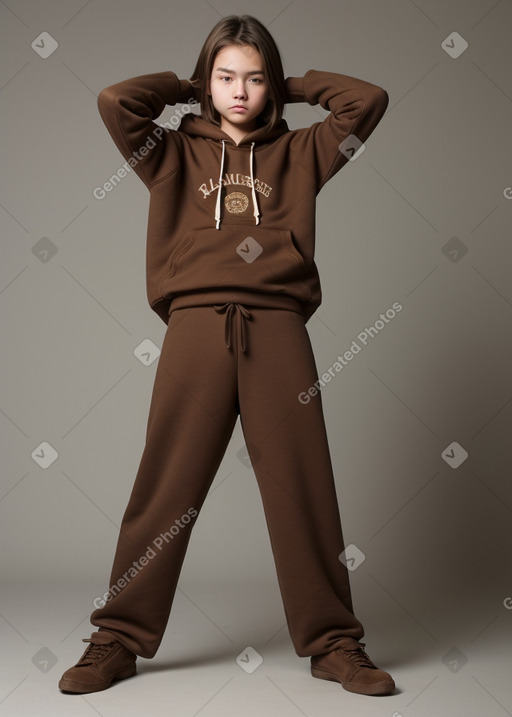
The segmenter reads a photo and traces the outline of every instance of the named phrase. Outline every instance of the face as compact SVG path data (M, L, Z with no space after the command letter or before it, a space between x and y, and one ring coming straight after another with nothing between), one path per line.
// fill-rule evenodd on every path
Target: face
M256 128L256 117L261 113L265 106L268 98L268 82L263 69L263 64L259 52L251 46L240 47L233 45L224 48L216 54L210 80L208 93L212 98L213 105L221 116L221 129L225 131L246 132ZM236 109L237 104L246 109Z

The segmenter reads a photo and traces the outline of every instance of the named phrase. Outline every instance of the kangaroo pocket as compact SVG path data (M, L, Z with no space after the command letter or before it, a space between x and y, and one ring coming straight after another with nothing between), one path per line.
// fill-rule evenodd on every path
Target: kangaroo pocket
M308 277L309 268L295 244L291 229L272 229L257 226L225 225L220 230L205 228L187 232L177 244L169 259L168 269L161 282L161 296L168 297L192 290L231 288L270 293L286 293L301 301L310 301L312 297Z

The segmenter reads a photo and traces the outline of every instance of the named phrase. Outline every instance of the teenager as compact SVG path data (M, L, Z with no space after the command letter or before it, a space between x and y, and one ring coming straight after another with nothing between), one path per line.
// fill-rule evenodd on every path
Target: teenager
M306 324L321 303L320 280L314 261L316 194L345 164L376 127L388 106L388 95L381 87L347 75L310 69L303 77L285 77L278 48L265 26L252 16L222 18L208 35L190 81L168 71L134 77L103 89L98 98L99 113L119 150L150 192L147 244L147 293L150 305L167 325L152 392L145 447L121 528L107 592L91 616L91 623L99 629L84 641L90 643L78 664L66 671L58 686L64 691L83 693L107 689L113 682L136 674L136 657L153 658L163 638L191 532L229 442L238 416L261 495L290 636L298 656L310 656L313 676L340 682L346 690L369 695L389 694L395 686L392 676L375 666L363 648L364 627L354 614L348 571L341 559L344 543L320 393L310 390L308 402L298 399L319 379ZM290 130L282 116L284 103L305 102L329 110L329 116L307 128ZM155 122L167 105L184 104L179 130L165 129ZM185 111L199 100L201 116ZM341 240L338 226L329 241Z

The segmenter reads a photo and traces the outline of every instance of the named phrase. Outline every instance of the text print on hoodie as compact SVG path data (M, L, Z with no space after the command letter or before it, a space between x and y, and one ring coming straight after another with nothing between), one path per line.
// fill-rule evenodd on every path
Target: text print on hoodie
M173 309L228 301L298 311L307 322L321 303L321 286L315 260L315 205L317 192L350 160L338 147L351 134L362 143L370 136L385 112L389 99L385 89L354 77L311 69L302 77L288 77L285 81L287 102L306 102L331 111L324 119L306 128L291 130L284 119L268 134L262 126L246 135L238 145L228 134L196 114L185 114L177 130L164 130L155 121L167 106L186 102L196 94L190 82L169 71L138 76L102 89L98 97L98 111L119 150L127 161L144 146L149 147L132 168L150 191L146 252L146 289L150 306L167 324L171 303Z

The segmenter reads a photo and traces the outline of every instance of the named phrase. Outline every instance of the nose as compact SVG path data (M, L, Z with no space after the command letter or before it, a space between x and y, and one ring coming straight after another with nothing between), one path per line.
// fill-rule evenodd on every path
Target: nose
M246 91L243 80L239 79L237 83L235 88L234 97L237 98L241 98L246 97Z

